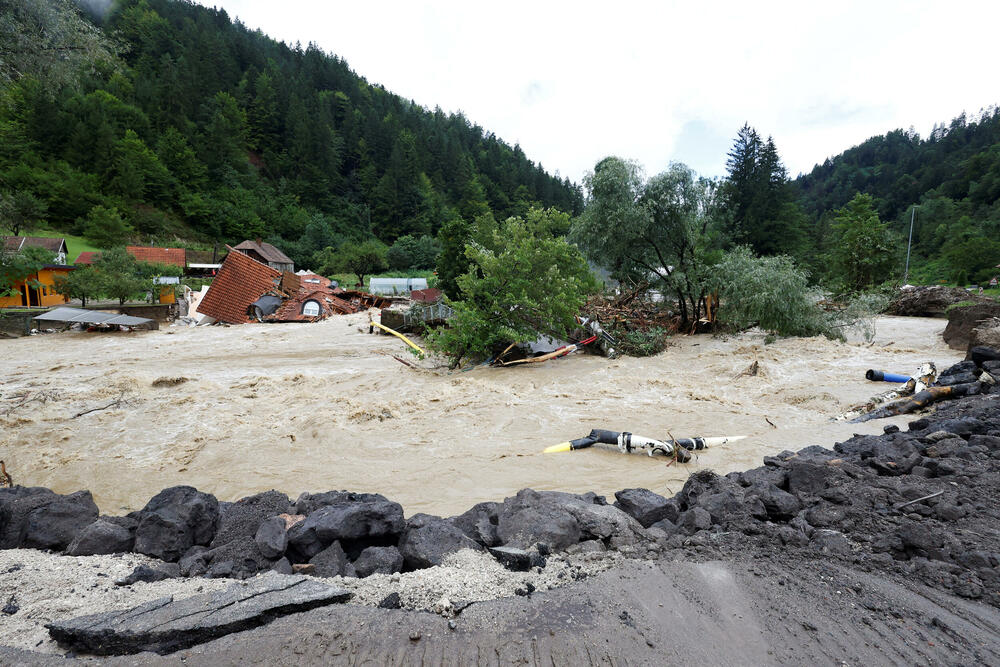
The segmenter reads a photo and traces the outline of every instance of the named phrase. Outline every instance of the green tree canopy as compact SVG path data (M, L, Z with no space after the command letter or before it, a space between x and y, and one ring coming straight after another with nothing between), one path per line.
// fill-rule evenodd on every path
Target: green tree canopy
M48 209L47 203L39 199L29 192L23 191L12 192L0 192L0 227L7 230L14 236L18 236L28 231L44 219Z
M124 221L116 208L106 208L100 205L93 208L82 222L84 235L96 245L101 248L109 248L125 244L134 230L128 223Z
M719 210L714 182L697 178L692 170L682 164L674 164L666 171L645 182L637 164L610 156L599 162L585 181L589 193L584 213L576 220L570 235L593 263L610 270L616 277L637 282L657 282L666 292L676 296L682 317L686 321L696 320L701 316L708 266L718 258L719 237L718 226Z
M100 288L98 292L111 298L118 299L121 304L141 296L151 287L151 281L141 276L139 263L122 247L116 247L102 252L100 258L93 264L100 277Z
M321 261L320 272L325 275L341 272L350 272L356 274L359 282L363 285L365 276L384 270L387 266L385 260L386 249L383 243L372 240L359 243L350 242L345 243L335 250L328 248L320 257Z
M466 248L470 269L457 278L461 299L452 302L456 314L447 327L429 333L429 343L433 349L450 357L453 367L469 356L487 356L495 347L513 342L535 341L540 334L565 339L576 325L575 318L590 292L596 291L597 283L581 253L563 238L553 235L553 231L566 224L566 214L550 209L530 209L525 218L512 217L498 224L489 216L478 217Z
M837 240L831 255L831 268L836 281L849 291L862 291L888 279L894 258L893 237L885 224L881 222L875 208L874 197L866 194L857 194L847 205L837 211L834 229Z
M55 279L55 285L56 291L70 299L79 299L85 308L88 300L99 298L103 293L105 282L99 271L92 266L84 265L79 266L65 275L58 275Z
M37 247L28 247L17 253L7 252L0 249L0 296L15 296L19 293L14 286L28 279L28 280L44 266L54 261L54 254L47 250Z

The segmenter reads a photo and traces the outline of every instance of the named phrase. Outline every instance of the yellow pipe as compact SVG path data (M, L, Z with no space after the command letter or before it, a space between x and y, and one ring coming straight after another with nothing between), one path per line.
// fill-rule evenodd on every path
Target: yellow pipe
M409 346L420 353L426 355L426 351L421 348L412 341L402 334L377 322L371 321L372 324L388 333L393 335L405 342Z

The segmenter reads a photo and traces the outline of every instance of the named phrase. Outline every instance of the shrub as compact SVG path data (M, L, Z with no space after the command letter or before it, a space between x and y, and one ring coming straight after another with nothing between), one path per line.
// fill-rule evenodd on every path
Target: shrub
M756 326L779 336L811 336L822 335L832 339L844 340L847 329L858 326L869 340L874 334L874 316L885 307L886 298L878 293L862 294L852 299L844 309L826 311L819 305L823 295L808 285L808 272L796 266L793 260L788 256L756 257L748 247L740 247L726 254L720 263L714 267L714 277L721 301L718 323L733 329L741 330Z

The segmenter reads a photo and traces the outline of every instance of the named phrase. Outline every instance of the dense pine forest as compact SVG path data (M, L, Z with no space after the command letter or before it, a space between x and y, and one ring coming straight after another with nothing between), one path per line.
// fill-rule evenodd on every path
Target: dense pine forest
M828 251L837 238L831 229L832 211L845 205L859 192L873 196L881 220L888 222L897 239L898 254L903 253L913 218L913 256L911 260L911 282L983 283L1000 272L996 267L1000 262L1000 109L993 107L970 119L963 113L947 124L937 125L926 139L912 131L897 130L872 138L819 165L793 182L797 197L814 226L816 244L820 251Z
M91 0L83 14L74 0L0 0L0 220L8 234L41 230L83 236L100 249L132 242L205 246L260 237L278 245L299 264L316 268L346 266L438 269L444 288L457 295L455 279L468 268L464 249L477 218L526 217L531 207L553 207L578 220L596 194L547 172L523 153L461 115L428 109L366 81L339 58L316 47L280 43L233 20L225 12L180 0ZM910 282L986 283L1000 265L1000 111L992 107L969 120L964 114L923 138L911 129L872 138L791 180L774 139L747 124L737 131L724 178L712 181L704 203L712 218L693 247L699 253L747 246L758 257L786 255L809 272L809 279L834 291L856 291L902 279L910 221L914 220ZM655 204L663 196L644 191L638 181L628 186L646 216L656 217ZM707 253L700 262L710 268L718 259ZM592 187L602 161L587 179Z
M126 241L215 243L262 237L277 244L299 263L308 265L318 250L373 238L389 244L401 237L434 236L449 220L470 220L489 211L501 219L539 205L579 214L583 199L578 186L549 174L522 152L463 116L424 108L360 77L341 59L315 47L279 43L230 19L226 12L179 0L119 0L97 15L81 16L70 0L16 0L0 4L0 32L5 46L0 56L0 181L9 233L36 227L84 235L105 247Z

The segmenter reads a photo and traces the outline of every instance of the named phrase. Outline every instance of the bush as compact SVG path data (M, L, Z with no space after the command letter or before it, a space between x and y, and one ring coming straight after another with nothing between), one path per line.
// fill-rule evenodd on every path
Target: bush
M622 328L611 329L609 333L615 338L618 344L616 348L621 354L638 357L652 356L658 354L664 350L670 337L670 333L667 329L660 327L651 327L647 329L630 330Z
M846 328L861 327L867 339L874 335L874 316L885 307L886 298L878 294L862 294L855 298L843 309L826 312L820 305L823 295L809 286L807 272L796 266L793 260L788 256L756 257L748 247L740 247L726 254L723 259L713 270L721 302L718 314L719 323L737 331L757 326L770 333L781 336L822 336L843 341Z

